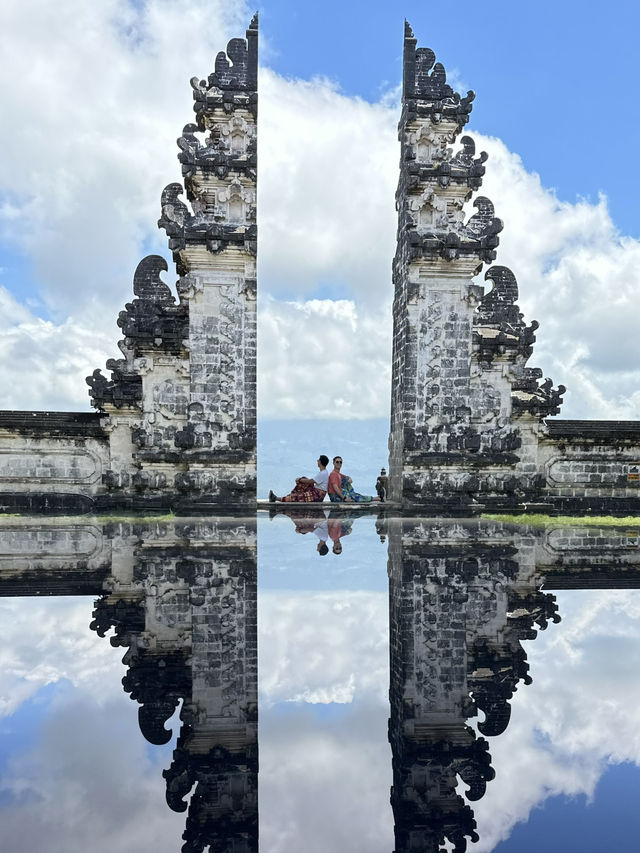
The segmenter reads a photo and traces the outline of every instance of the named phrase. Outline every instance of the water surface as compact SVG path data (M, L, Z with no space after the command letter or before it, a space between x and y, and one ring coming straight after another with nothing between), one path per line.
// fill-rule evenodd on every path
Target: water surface
M627 849L639 826L633 795L637 791L640 742L636 720L640 655L639 530L622 528L531 528L490 521L406 519L303 510L248 518L99 521L95 519L3 519L0 523L0 803L4 849L15 851L273 851L402 851L470 848L478 851L577 850Z

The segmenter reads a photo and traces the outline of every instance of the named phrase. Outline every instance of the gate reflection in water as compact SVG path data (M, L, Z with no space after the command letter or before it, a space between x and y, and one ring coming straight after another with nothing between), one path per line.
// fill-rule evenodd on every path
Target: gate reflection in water
M490 850L545 795L545 779L538 779L539 798L530 789L541 752L548 757L559 745L549 724L549 692L542 705L535 685L512 697L518 686L532 683L528 655L536 656L535 638L548 624L560 622L555 590L593 590L580 605L579 629L550 624L574 659L583 644L594 657L591 678L606 668L610 732L579 759L587 793L595 784L607 755L633 760L638 753L635 732L625 732L628 754L621 754L617 729L625 729L624 703L616 703L611 670L617 667L622 686L639 659L640 555L638 530L589 526L534 528L481 519L436 521L299 508L258 518L133 519L100 523L91 519L3 519L0 525L0 636L3 638L0 810L5 838L13 852L36 849L84 850L91 826L100 826L94 850L122 845L134 832L140 850L258 851L258 619L260 623L260 824L263 850ZM119 728L111 683L95 673L103 668L114 682L105 653L70 627L79 605L61 597L90 596L95 599L91 627L99 637L109 636L125 665L124 690L138 703L138 728L151 745L127 770L131 736ZM532 721L540 740L540 753L528 739L517 762L503 755L503 767L490 758L502 738L506 738L514 702L516 719ZM87 716L70 715L60 693L99 697L91 713L101 718L103 733ZM180 829L149 807L150 790L162 788L173 812L185 812ZM109 745L83 764L93 738ZM624 648L628 669L603 657ZM557 790L553 760L547 770L546 793ZM59 720L76 718L76 729L59 735ZM559 791L581 790L567 773ZM597 686L593 690L593 715L601 713ZM17 597L50 596L46 604ZM118 779L109 774L118 752ZM62 754L46 747L66 742ZM258 600L258 550L260 551L260 599Z

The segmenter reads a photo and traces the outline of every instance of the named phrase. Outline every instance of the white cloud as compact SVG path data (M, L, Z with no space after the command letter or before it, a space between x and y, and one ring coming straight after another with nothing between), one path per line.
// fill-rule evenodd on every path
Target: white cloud
M156 224L162 187L180 177L174 141L193 114L189 78L208 74L216 52L225 47L229 36L244 32L251 15L245 2L224 3L220 0L190 0L178 3L163 0L135 3L124 0L68 0L56 7L40 0L4 3L0 43L5 73L12 83L2 93L3 130L0 169L0 197L6 200L0 211L0 235L27 253L49 308L60 320L71 313L96 327L104 321L93 312L109 307L112 318L131 291L131 278L145 238L156 240Z
M110 700L99 705L86 690L87 685L70 693L63 692L47 710L47 715L35 733L33 745L9 757L0 785L2 800L0 807L5 848L15 853L45 849L54 853L83 853L87 850L103 853L114 850L155 850L161 853L171 853L179 848L186 815L173 813L167 806L161 768L152 761L137 727L135 708L114 679Z
M386 853L393 849L393 819L389 802L389 793L392 779L390 750L386 735L387 713L384 705L370 705L356 700L353 705L341 707L338 714L323 714L301 704L278 714L278 709L269 710L261 715L260 769L259 788L261 845L274 853L303 850L313 853L328 851L367 851L371 853Z
M384 593L340 590L320 593L262 592L259 599L260 665L260 691L262 704L267 707L280 702L347 703L368 697L384 703L388 687L388 597Z
M388 805L390 755L385 733L388 705L387 595L361 590L318 593L262 590L259 598L261 833L270 850L356 849L356 840L365 838L370 850L389 849L391 816ZM74 686L57 698L43 719L35 743L15 755L1 785L14 799L2 818L6 838L16 839L15 851L38 849L56 825L52 850L83 850L89 842L87 826L99 829L95 850L124 849L129 835L140 846L157 842L157 850L172 849L185 817L172 815L164 803L160 767L150 765L149 751L137 729L136 706L121 690L122 651L88 630L92 600L48 598L0 601L0 715L5 719L42 686L65 679ZM640 739L636 720L640 694L636 676L640 661L640 593L631 590L558 593L562 621L526 644L533 685L520 686L512 702L511 723L504 734L489 741L495 775L484 798L473 805L479 828L478 852L490 850L550 795L583 793L590 797L607 763L640 760ZM332 715L329 703L341 705ZM80 824L79 814L92 817Z
M328 282L354 293L369 307L391 304L390 279L396 224L394 202L398 155L396 110L340 94L329 80L287 80L265 69L260 78L261 109L259 130L261 151L260 192L260 279L271 293L293 292L302 296L315 291Z
M260 354L260 414L264 417L286 418L291 417L350 419L379 417L385 413L390 397L391 359L390 324L377 322L365 305L349 300L312 300L287 302L268 297L263 302L259 316Z
M77 686L82 684L99 703L110 680L117 684L126 670L121 663L123 651L110 646L107 640L100 638L88 628L91 618L92 600L85 598L34 597L29 599L7 598L0 599L0 717L13 713L20 704L46 685L65 679Z
M480 835L477 853L489 853L500 840L508 837L516 822L526 821L532 809L542 804L549 796L586 794L590 798L607 764L628 761L640 764L640 735L637 728L636 709L640 700L640 690L636 675L640 661L640 596L637 591L596 591L557 593L563 622L551 626L534 641L525 643L533 685L520 686L512 701L511 721L505 733L489 741L496 778L488 784L485 797L473 805Z

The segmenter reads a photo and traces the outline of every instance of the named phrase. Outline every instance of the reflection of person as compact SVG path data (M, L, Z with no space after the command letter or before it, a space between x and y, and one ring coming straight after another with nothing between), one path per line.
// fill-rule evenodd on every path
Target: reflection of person
M309 509L303 509L285 513L290 517L294 524L296 532L303 535L313 532L319 540L316 549L321 556L327 555L328 549L327 541L329 538L329 533L326 515L322 509L310 507Z
M329 460L326 455L320 455L317 461L319 471L311 477L300 477L296 479L296 485L289 494L282 497L275 495L273 491L269 491L269 501L274 502L278 501L289 502L322 502L326 494L328 487L328 473L326 470Z
M329 549L326 543L329 536L328 523L326 520L316 523L314 527L314 533L318 538L319 541L316 549L319 555L323 556L327 554Z
M333 458L334 468L331 472L328 479L328 488L329 498L331 502L344 502L369 503L375 501L380 501L380 497L373 498L372 496L363 495L354 491L351 478L342 473L342 458L338 456Z
M328 531L329 536L333 542L332 552L339 556L342 552L342 544L340 540L344 536L349 535L352 531L353 522L342 519L330 518L327 523Z

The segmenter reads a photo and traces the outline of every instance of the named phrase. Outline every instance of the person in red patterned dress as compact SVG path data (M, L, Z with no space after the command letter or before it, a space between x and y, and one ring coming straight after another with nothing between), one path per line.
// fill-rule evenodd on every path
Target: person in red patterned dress
M269 491L269 501L274 502L278 501L287 502L322 502L327 492L329 475L326 469L329 461L327 455L320 455L317 461L319 471L311 477L300 477L296 479L296 485L289 494L282 497L275 495L273 491Z

